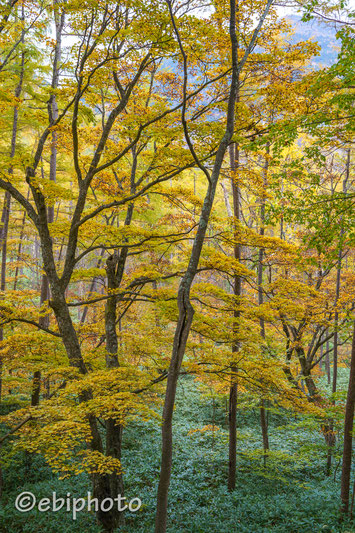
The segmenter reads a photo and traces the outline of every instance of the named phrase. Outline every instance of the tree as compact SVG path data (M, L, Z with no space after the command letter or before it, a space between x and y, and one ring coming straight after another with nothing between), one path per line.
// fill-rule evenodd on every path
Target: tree
M226 151L232 139L234 127L235 108L238 86L238 75L255 45L260 30L271 6L272 0L268 1L248 46L241 60L238 60L238 40L236 32L236 17L237 7L235 1L231 0L230 4L229 31L231 44L232 66L232 75L229 93L225 132L218 146L211 174L206 168L202 168L208 180L208 187L204 202L187 269L179 285L178 299L179 315L175 332L173 348L167 383L163 413L162 436L162 456L157 501L157 508L155 528L156 533L162 533L166 532L168 493L170 480L172 459L172 421L178 377L192 323L194 311L190 301L190 291L192 283L196 274L203 244L212 208L218 180ZM169 4L170 13L181 52L184 59L184 86L186 92L187 58L175 22L171 8L171 4ZM188 135L185 114L185 108L182 108L182 122L184 126L185 137L190 149L195 154ZM197 165L201 168L201 162Z
M341 493L342 506L341 507L342 513L347 514L349 510L349 498L350 482L351 466L352 452L353 430L353 424L355 400L355 322L354 327L352 347L350 367L349 383L348 388L345 414L344 431L343 464L342 462Z

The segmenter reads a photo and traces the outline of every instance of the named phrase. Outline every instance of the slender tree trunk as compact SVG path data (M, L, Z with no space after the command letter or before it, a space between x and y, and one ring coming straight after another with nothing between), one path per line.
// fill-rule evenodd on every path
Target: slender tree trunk
M86 320L88 310L88 306L85 306L82 314L80 320L80 325L84 324ZM96 284L97 278L98 277L94 277L91 282L89 291L89 295L90 295L94 292ZM102 263L102 259L105 251L103 248L100 253L100 257L98 259L96 264L96 268L100 268L100 267Z
M62 49L62 35L65 19L65 14L64 10L60 13L56 10L54 10L56 37L56 42L54 56L52 82L52 89L56 91L59 81L59 72ZM57 132L53 130L51 136L50 168L49 175L50 181L55 182L57 170ZM33 378L31 404L33 406L38 406L40 399L41 377L41 370L35 370ZM40 306L43 306L48 300L50 295L48 277L43 273L41 281L41 289ZM51 102L51 112L54 120L58 119L58 107L55 92L50 96ZM47 207L47 220L49 224L54 222L54 204ZM41 316L39 322L42 327L49 327L49 315ZM58 0L54 0L54 4L58 4Z
M339 247L337 267L336 280L335 310L334 319L334 335L333 358L333 377L332 388L333 398L332 402L334 406L336 402L335 397L337 390L338 357L338 331L339 315L337 307L340 295L341 278L343 247L344 227L343 222L343 218L341 215L340 222L340 228ZM334 429L334 424L333 420L330 420L329 437L329 443L327 457L327 475L330 475L333 451L336 440ZM350 148L347 153L346 174L343 183L343 193L346 194L347 190L347 184L349 179L350 165Z
M6 283L6 274L7 244L8 227L10 208L10 199L11 199L7 193L5 193L5 202L3 214L4 214L4 224L2 229L3 237L2 253L1 272L1 276L0 287L1 291L5 291ZM2 395L3 363L2 358L0 355L0 404L2 399ZM3 487L3 480L2 467L0 462L0 498L2 497ZM4 336L3 329L1 326L0 331L0 343L2 343ZM0 452L1 450L1 444L0 446Z
M228 490L231 491L235 490L236 484L236 466L237 444L237 405L238 385L237 380L238 368L235 360L232 360L231 369L231 382L229 394L229 451L228 474ZM236 181L236 175L239 165L239 149L237 144L232 144L229 148L230 165L232 173L233 214L234 216L234 238L237 239L237 225L240 221L240 195L238 183ZM241 296L241 280L240 276L234 275L233 292L236 300L234 312L234 338L232 346L232 357L235 358L235 354L239 352L240 346L238 340L238 321L240 317L240 304L239 300ZM239 262L241 258L241 246L235 243L234 248L234 258ZM239 101L239 78L238 81L238 88L236 100Z
M229 450L228 473L228 490L231 491L235 490L236 484L236 461L237 439L237 397L238 393L237 374L238 370L236 366L232 365L231 368L231 384L229 392L228 420L229 424Z
M327 376L327 382L329 386L331 383L331 377L330 366L329 347L329 339L326 343L326 351L325 364Z
M118 352L117 321L117 304L119 299L117 294L113 294L113 296L107 300L105 310L106 363L107 369L115 369L119 367ZM120 253L116 252L107 259L106 266L108 290L115 292L120 287L122 280L128 255L128 247L124 246L120 248ZM121 461L123 428L123 424L112 418L106 419L106 455ZM109 477L110 488L113 499L119 495L124 496L124 487L123 474L112 473ZM132 149L133 161L131 172L131 194L134 194L136 188L135 181L137 165L137 159L135 147ZM131 224L135 205L131 204L128 207L124 224L126 227ZM116 510L114 514L115 527L124 525L124 513Z
M269 164L268 154L269 155L270 148L269 144L267 145L265 163L263 171L263 191L261 199L260 212L260 223L259 234L262 238L265 233L265 192L267 185L267 176ZM266 414L264 399L261 399L260 406L260 422L262 434L264 452L263 457L264 466L266 466L267 455L269 450L268 425ZM263 304L264 299L263 288L263 261L264 251L262 247L259 248L258 267L258 302L259 306ZM260 333L261 337L265 342L265 322L263 317L260 317ZM261 349L265 349L263 345Z
M0 281L0 290L5 292L6 282L7 245L11 202L11 195L7 190L5 193L4 203L1 221L2 225L0 236L0 243L2 254ZM15 104L14 109L12 131L10 153L10 158L13 159L15 155L18 126L18 108ZM21 60L19 80L14 93L15 98L19 100L22 90L24 75L25 54L23 50L21 56ZM3 362L0 356L0 403L2 396L2 384ZM4 337L3 327L0 327L0 342L2 342ZM8 171L9 175L13 175L13 169L11 164ZM24 32L22 32L21 41L24 42ZM24 17L22 7L22 21Z
M337 391L337 384L338 362L338 328L339 314L336 308L334 318L334 336L333 340L334 344L333 349L333 369L332 392L334 395ZM339 251L339 256L337 269L336 284L336 297L335 304L336 306L339 298L340 287L341 271L341 267L342 247ZM335 404L335 398L333 398L332 403Z
M31 402L31 406L38 406L40 401L41 379L41 370L35 370L33 377L32 387ZM43 273L41 285L40 305L42 306L49 298L49 285L47 276ZM41 327L49 328L49 315L47 314L44 316L40 316L39 323Z
M166 533L167 517L168 495L172 464L172 423L177 384L180 370L184 355L186 346L192 323L194 311L190 301L190 289L196 274L210 216L216 191L217 184L225 154L233 134L235 115L235 105L238 87L237 83L238 67L236 25L236 11L235 0L230 0L230 35L232 51L232 78L229 97L226 128L224 136L218 148L212 172L209 176L209 183L193 245L187 270L180 283L178 294L178 308L179 314L174 339L171 360L168 374L163 412L162 433L162 455L157 500L157 507L155 525L155 533ZM186 56L184 56L186 74Z
M269 449L268 425L266 414L265 403L264 399L263 398L260 403L260 420L262 433L263 445L264 454L263 455L263 461L265 467L266 465L267 457Z
M22 250L24 237L26 221L26 211L24 211L21 226L20 239L18 247L17 258L17 262L19 263L21 259ZM14 285L13 290L17 290L18 276L19 278L20 269L18 265L17 264L15 271L14 281ZM29 191L27 195L27 201L29 198Z
M349 501L350 483L352 452L353 430L354 411L355 401L355 320L354 322L351 359L350 368L350 373L345 412L344 431L343 462L342 466L341 489L341 510L343 514L347 514L349 510Z
M116 294L107 300L105 312L106 352L106 367L109 369L114 369L119 367L118 356L117 319L117 296ZM109 418L106 422L106 454L121 461L122 437L122 433L123 429L122 424L118 423L115 419ZM121 257L116 253L108 258L106 262L106 266L108 285L108 290L111 291L118 289L122 278L123 270L126 259L126 252L121 249ZM123 498L124 492L123 476L120 474L115 473L109 476L111 494L115 497L120 494ZM116 526L124 523L124 513L116 511L115 522ZM118 264L123 261L123 268L121 268L121 277L117 277Z
M232 217L232 210L229 199L229 192L227 186L227 185L222 179L221 184L224 196L224 199L228 217Z

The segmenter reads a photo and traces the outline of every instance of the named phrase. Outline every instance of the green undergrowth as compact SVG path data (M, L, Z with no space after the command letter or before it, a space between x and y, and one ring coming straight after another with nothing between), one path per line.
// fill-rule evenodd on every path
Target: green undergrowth
M264 466L261 435L257 407L242 401L243 409L238 412L238 465L236 490L230 494L226 489L228 456L228 439L225 400L205 396L191 378L182 378L180 384L174 422L174 462L169 502L169 533L282 533L355 532L355 525L339 521L339 498L341 466L339 462L340 442L330 477L325 476L326 451L318 423L309 419L294 416L269 408L270 453ZM21 513L15 509L14 503L17 495L24 491L30 491L39 499L52 496L54 490L58 497L85 497L91 488L86 475L59 481L39 456L32 457L18 455L4 473L4 491L0 512L0 531L4 533L98 533L94 514L87 511L80 512L74 522L71 512L61 510L57 512L33 510L27 513ZM125 526L121 533L149 533L154 531L154 512L160 460L160 427L156 421L136 421L125 429L123 463L127 501L136 496L142 500L142 508L135 513L127 513Z

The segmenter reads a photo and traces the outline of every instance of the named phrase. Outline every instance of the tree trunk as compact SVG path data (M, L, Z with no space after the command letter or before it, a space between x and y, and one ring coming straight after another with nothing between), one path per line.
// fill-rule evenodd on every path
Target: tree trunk
M269 161L268 157L270 149L269 143L266 148L266 155L263 173L263 191L261 199L260 212L260 225L259 234L262 238L265 233L265 192L267 185L267 177L269 165ZM266 465L267 456L269 449L268 426L264 399L261 399L260 406L260 422L262 434L264 455L263 453L263 461L265 467ZM260 307L263 303L263 261L264 251L262 247L259 248L258 269L258 303ZM260 317L260 333L261 337L265 342L265 322L263 317ZM261 349L264 350L264 344Z
M117 319L117 295L115 294L106 301L105 318L106 346L106 367L110 369L119 368L118 355L118 342L116 325ZM121 254L119 257L117 252L108 258L106 262L106 266L108 285L108 291L114 291L119 288L122 279L127 253L127 249L121 249ZM106 421L106 454L121 461L122 436L123 426L114 419L111 418ZM123 498L124 492L123 475L114 473L109 476L111 494L115 497L120 494ZM124 513L116 511L116 517L115 515L116 526L124 524Z
M337 267L336 282L335 308L334 321L334 335L333 358L333 377L332 388L333 398L332 402L334 406L336 402L335 397L337 390L338 357L338 329L339 315L337 307L340 295L341 278L343 247L344 228L343 223L343 218L341 215L340 220L340 226L339 247ZM330 475L333 450L336 440L333 420L330 420L329 427L329 434L330 442L327 455L327 475ZM346 194L347 190L347 183L349 178L350 166L350 150L349 148L346 166L346 174L343 183L343 193Z
M4 203L1 222L2 222L2 226L0 236L0 244L2 252L0 283L0 290L5 292L6 282L7 243L11 203L11 195L7 190L5 193ZM10 151L10 158L13 159L15 155L18 126L18 108L15 104L14 109L12 131ZM21 69L18 83L14 92L15 98L19 100L22 90L24 75L25 54L23 50L21 57ZM0 356L0 403L2 396L2 382L3 362ZM0 326L0 342L3 342L3 328ZM9 175L13 175L13 169L11 165L8 171ZM24 31L22 31L21 41L24 42ZM23 19L23 7L22 9L22 21Z
M329 350L329 339L326 343L326 351L325 364L327 376L327 382L329 386L331 383L330 363Z
M228 490L231 491L235 490L236 484L236 464L237 442L237 398L238 390L237 377L238 369L234 359L231 365L231 382L229 394L229 450L228 473ZM234 216L234 238L237 239L237 226L236 222L240 220L240 196L239 187L236 181L236 175L239 165L239 149L237 144L232 144L229 148L230 164L232 175L233 214ZM240 312L239 308L240 304L239 300L241 295L241 280L240 276L234 275L233 293L236 298L236 303L237 309L234 309L234 317L235 321L233 334L234 336L232 347L232 358L239 351L240 347L238 340L238 321L240 317ZM234 244L234 258L239 262L241 258L241 246L238 244ZM239 101L239 79L237 80L238 86L236 100Z
M269 449L268 427L268 426L265 407L265 401L262 399L260 403L260 420L262 432L263 444L263 451L264 449L263 459L264 467L266 466L266 462Z
M20 262L21 258L25 228L26 222L26 211L24 211L22 220L20 236L20 241L18 247L17 258L17 262ZM17 288L18 278L21 271L18 265L17 265L15 270L14 283L13 290L15 291ZM29 192L28 190L27 199L28 200L29 198Z
M232 51L232 77L229 96L226 128L224 136L218 148L211 175L207 172L209 183L202 209L187 269L180 283L177 300L179 314L175 332L171 360L168 374L163 412L162 433L162 456L157 498L157 506L155 524L155 533L165 533L167 524L168 493L169 489L172 464L172 421L178 378L185 350L193 319L194 311L190 301L190 289L196 274L215 195L217 184L225 154L233 134L235 115L235 105L237 93L238 60L237 53L236 18L236 11L235 0L230 0L230 35ZM185 58L185 75L186 73L186 55Z
M58 325L68 357L71 366L78 369L79 373L84 375L88 372L82 356L78 338L72 322L65 296L64 291L59 282L56 283L51 280L51 287L52 297L50 302L55 314ZM98 499L99 503L104 499L112 497L111 494L110 476L107 474L94 474L90 475L93 486L93 497ZM98 428L96 417L92 415L88 415L87 419L90 427L91 435L91 440L89 447L92 451L96 451L100 453L104 453L101 437ZM112 532L116 525L116 513L114 509L106 512L101 510L101 505L99 505L96 515L98 521L105 531ZM79 394L79 402L86 402L92 399L92 394L89 390ZM47 261L44 261L45 266Z
M345 412L344 431L343 462L342 466L341 489L341 510L343 514L347 514L349 510L349 498L350 486L351 464L352 452L353 430L354 409L355 401L355 320L354 323L352 344L352 351L351 355L350 372Z

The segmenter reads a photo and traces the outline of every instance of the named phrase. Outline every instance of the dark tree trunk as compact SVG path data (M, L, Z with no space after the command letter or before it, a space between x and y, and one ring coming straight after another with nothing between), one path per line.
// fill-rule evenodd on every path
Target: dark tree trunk
M111 369L119 368L118 355L117 318L117 293L106 301L105 318L106 344L106 368ZM108 285L108 291L114 291L118 289L122 279L127 253L127 248L121 250L120 256L116 253L107 259L106 266ZM106 421L106 454L121 461L122 438L123 426L114 419L111 418ZM123 498L124 492L123 474L112 473L109 477L111 494L115 497L120 494ZM116 511L115 521L116 526L124 523L124 513Z
M51 305L54 311L58 325L68 357L71 366L78 369L79 373L84 375L88 372L82 356L77 335L73 325L63 290L58 283L53 283L51 287L52 294ZM106 498L111 497L110 478L109 474L92 474L91 478L93 486L93 497L98 498L99 503ZM91 435L91 441L89 446L92 451L104 452L102 441L98 428L96 417L92 415L88 415L87 419L90 427ZM100 505L97 514L96 512L97 519L100 524L106 531L111 532L116 526L117 518L117 514L114 509L107 512L102 511ZM79 402L86 402L92 399L92 394L89 390L79 394Z
M41 370L35 370L33 377L32 387L31 404L33 406L38 406L40 401L41 379ZM44 273L42 277L41 288L40 305L42 306L49 298L49 285L47 276ZM47 328L49 328L49 314L40 317L39 322L40 326Z
M228 474L228 490L231 491L235 490L236 484L236 461L237 439L237 396L238 392L237 377L237 367L233 366L231 368L231 379L232 383L229 392L229 408L228 412L229 432L229 451Z
M227 124L225 134L218 148L212 172L209 176L209 183L193 245L187 270L180 283L178 294L178 308L179 314L174 338L172 354L168 374L163 412L162 431L162 456L157 498L157 506L155 524L155 533L165 533L167 525L167 516L168 496L172 464L172 423L178 378L185 350L193 319L194 311L190 301L190 289L196 274L215 195L218 180L225 154L232 137L234 128L235 106L237 91L238 60L237 54L236 19L235 0L230 0L230 34L232 50L232 78L228 105ZM186 55L185 58L185 74L186 72Z
M267 178L269 163L268 154L269 156L270 147L268 143L266 150L267 158L266 156L263 172L263 191L261 199L260 212L260 225L259 234L262 238L265 234L265 192L267 185ZM268 426L265 407L265 403L264 399L261 399L260 406L260 422L262 434L264 452L263 457L264 466L266 466L267 456L269 449ZM264 251L262 247L259 248L258 267L258 303L260 307L264 301L263 284L263 263ZM260 317L260 333L261 337L265 342L265 322L263 317ZM264 344L261 349L264 350Z
M82 314L80 320L80 325L84 324L86 320L88 310L88 306L85 306ZM97 277L94 277L91 282L89 290L89 296L94 292L97 280ZM100 257L98 259L96 264L96 268L100 267L102 263L102 259L105 251L103 248L100 253Z
M7 245L9 223L11 204L11 194L6 190L4 201L2 216L1 220L2 224L0 235L0 244L2 255L0 281L0 290L5 292L6 282ZM15 155L18 126L18 119L19 113L18 108L15 104L14 109L11 140L10 153L10 158L13 159ZM25 54L22 51L21 58L21 69L18 83L14 92L15 98L19 100L22 90L24 75ZM2 396L2 380L3 364L2 359L0 356L0 403ZM0 342L2 342L4 335L3 328L0 326ZM13 169L11 165L8 172L11 176L13 173ZM22 32L21 41L24 42L24 32ZM23 7L22 9L22 21L23 19Z
M229 394L229 450L228 473L228 490L231 491L235 490L236 484L236 467L237 445L237 408L238 390L237 377L238 369L234 359L231 365L231 382ZM233 213L235 221L240 221L240 196L239 187L236 181L236 175L239 165L239 150L238 145L232 144L229 149L230 163L232 174ZM238 321L240 317L240 312L239 308L240 304L239 300L241 295L241 280L240 276L234 275L233 292L236 297L236 303L237 307L234 311L234 317L235 321L233 335L234 337L232 347L232 357L239 352L238 331ZM234 258L239 262L241 258L241 246L238 244L234 244ZM236 99L238 103L239 100L239 78L237 81L238 89ZM237 239L236 222L235 223L234 239Z
M268 425L266 414L265 403L266 402L262 399L260 403L260 420L262 433L263 445L264 454L263 455L263 460L264 466L266 466L266 462L269 449Z
M114 293L112 297L107 299L105 310L105 327L106 349L106 367L109 369L119 368L118 351L117 322L117 305L119 298L116 293L121 284L128 255L128 248L124 246L120 249L120 253L116 252L107 259L106 266L108 289ZM116 420L112 418L106 420L106 455L110 456L121 461L123 426ZM109 476L110 488L113 499L119 495L124 496L124 488L123 473L114 473ZM131 176L131 193L135 193L135 179L137 163L136 151L132 148L133 162ZM132 220L134 208L133 204L128 205L124 226L129 226ZM124 513L116 510L114 519L116 526L122 526L124 523Z
M20 262L21 258L23 243L25 229L26 221L26 211L24 211L22 220L20 236L20 241L18 247L17 258L17 262ZM16 290L17 286L20 269L18 265L17 264L15 271L14 281L14 285L13 290ZM27 200L29 199L29 193L28 191Z
M319 368L322 372L323 361L323 358L324 344L322 343L320 347L320 355ZM322 335L320 338L320 342L322 342Z
M352 344L352 351L351 355L350 372L345 412L344 431L343 462L342 466L341 489L341 510L343 514L347 514L349 510L349 500L350 484L351 466L352 452L353 430L354 409L355 401L355 320L354 323Z
M327 376L327 382L329 386L331 383L330 363L329 350L329 339L326 343L326 351L325 364Z
M337 391L338 358L338 341L339 315L337 307L340 295L343 248L344 229L343 222L343 217L341 216L340 221L340 225L339 248L337 265L336 284L335 306L334 323L333 369L333 375L332 388L333 398L332 402L334 406L336 402L335 395ZM327 475L330 475L333 451L336 440L334 429L334 423L331 419L329 425L330 425L329 432L330 442L327 455ZM349 148L345 172L346 171L345 179L343 181L343 193L346 194L347 190L347 183L349 178L350 164L350 150Z

